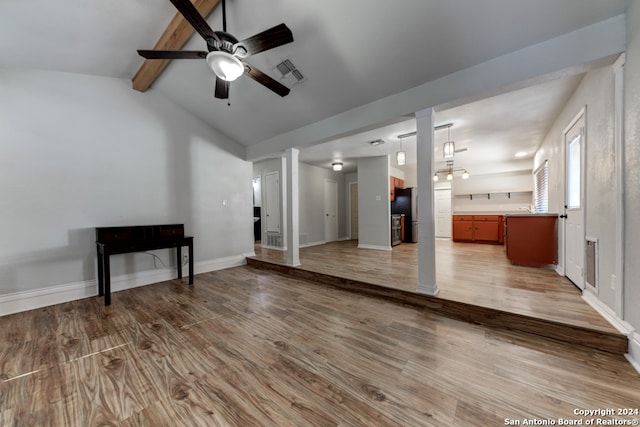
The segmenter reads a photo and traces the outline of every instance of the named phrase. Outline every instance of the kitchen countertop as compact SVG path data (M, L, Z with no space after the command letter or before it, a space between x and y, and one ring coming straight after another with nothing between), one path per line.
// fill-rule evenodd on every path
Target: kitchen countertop
M471 211L469 212L453 212L452 215L489 215L512 216L558 216L558 213L531 213L523 211L504 211L500 212L496 211L486 211L482 212L476 211Z

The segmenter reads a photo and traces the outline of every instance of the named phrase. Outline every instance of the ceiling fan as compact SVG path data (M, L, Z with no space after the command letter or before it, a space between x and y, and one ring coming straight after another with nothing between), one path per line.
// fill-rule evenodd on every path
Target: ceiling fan
M137 50L141 56L147 59L205 59L216 75L215 97L221 99L228 99L230 83L245 74L257 82L283 97L291 90L245 61L246 57L292 42L293 38L291 30L283 23L241 41L226 31L226 15L225 0L222 0L223 31L214 31L200 14L190 0L169 0L207 43L207 51Z

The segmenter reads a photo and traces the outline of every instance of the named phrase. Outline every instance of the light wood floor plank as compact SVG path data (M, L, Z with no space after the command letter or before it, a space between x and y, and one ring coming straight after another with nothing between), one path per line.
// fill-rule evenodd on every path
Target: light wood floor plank
M114 293L112 306L105 307L97 297L0 318L0 424L15 426L49 425L56 426L352 426L473 426L504 425L504 418L573 418L573 408L624 407L639 403L640 377L622 356L548 340L528 334L465 323L419 308L246 266L197 275L193 287L176 280Z

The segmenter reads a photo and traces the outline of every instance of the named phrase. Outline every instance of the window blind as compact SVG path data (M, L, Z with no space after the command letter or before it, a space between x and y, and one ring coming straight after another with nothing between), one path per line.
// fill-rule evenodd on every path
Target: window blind
M534 173L534 199L535 211L538 213L548 213L548 161L545 161Z

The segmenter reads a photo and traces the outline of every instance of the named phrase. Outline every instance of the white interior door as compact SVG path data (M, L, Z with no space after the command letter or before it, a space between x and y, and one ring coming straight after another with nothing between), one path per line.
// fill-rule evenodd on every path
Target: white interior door
M337 209L338 205L337 190L337 182L334 181L324 180L324 204L325 222L324 220L325 241L329 242L338 240L338 228Z
M451 189L437 189L435 192L434 204L435 216L435 237L446 238L451 238L452 228L451 219L452 221L451 202Z
M278 172L273 172L265 174L265 186L264 191L265 201L265 205L264 209L265 213L265 228L266 232L280 232L280 201L279 176Z
M566 213L565 228L565 274L579 289L584 289L585 285L584 274L585 239L584 224L584 180L585 150L584 113L580 116L565 134L566 183L565 202Z

